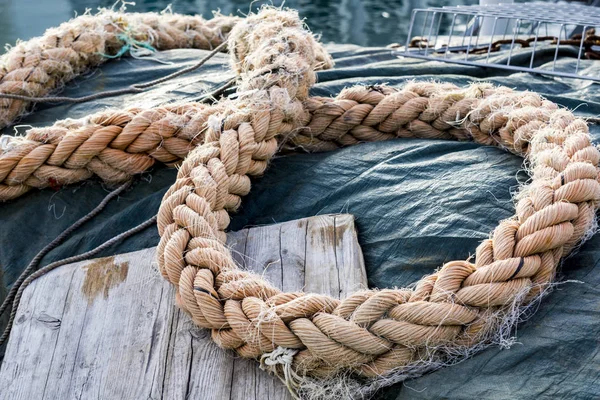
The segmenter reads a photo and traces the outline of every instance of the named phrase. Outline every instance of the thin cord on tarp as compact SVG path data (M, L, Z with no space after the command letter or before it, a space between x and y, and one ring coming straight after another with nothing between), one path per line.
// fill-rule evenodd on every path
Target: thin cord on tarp
M38 266L38 265L45 255L58 246L77 229L100 213L111 200L119 195L130 186L131 181L127 181L111 192L92 210L74 223L53 240L41 250L37 254L13 284L11 289L0 307L0 316L4 313L12 302L16 295L19 288L27 278Z
M95 248L82 254L62 259L52 263L35 272L30 274L44 254L61 243L66 237L85 222L89 220L99 212L109 201L120 193L129 186L128 182L107 195L97 208L93 210L84 217L68 228L65 232L55 239L38 254L14 284L9 295L4 301L2 305L2 313L12 301L12 308L7 326L4 332L0 338L0 346L7 340L10 335L12 327L22 295L27 286L36 279L57 268L64 265L88 259L116 243L134 235L152 225L156 222L156 215L142 223L112 238Z

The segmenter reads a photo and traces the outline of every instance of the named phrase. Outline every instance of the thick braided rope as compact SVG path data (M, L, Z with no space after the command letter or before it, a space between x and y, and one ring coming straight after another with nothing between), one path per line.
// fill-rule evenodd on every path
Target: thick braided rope
M204 104L190 103L144 110L137 108L106 111L82 119L58 121L52 127L29 129L25 137L4 136L0 138L0 202L13 199L34 188L56 187L81 181L96 175L109 184L121 183L146 170L157 161L170 165L180 163L193 148L203 140L202 132L209 116L219 111L219 107L208 107ZM221 44L239 18L219 16L207 22L200 17L171 14L127 14L105 11L95 16L85 15L47 31L44 36L21 44L2 57L4 74L0 74L0 92L41 96L85 70L106 60L101 54L115 54L123 45L118 33L128 32L135 41L148 41L159 49L190 47L208 49ZM22 100L0 99L0 126L3 120L10 121L28 107ZM321 45L314 41L315 70L331 68L333 61ZM234 66L237 73L242 71Z
M494 89L488 85L477 84L462 90L451 84L418 83L405 86L402 90L384 86L366 87L358 86L343 90L336 98L311 97L302 102L309 115L302 128L279 131L278 138L288 148L301 148L308 151L326 151L361 142L386 140L401 137L470 140L486 145L499 145L518 155L526 157L530 138L538 117L531 104L541 104L542 100L537 94L514 92L507 88ZM0 136L0 201L12 200L33 188L57 187L82 181L96 174L108 184L121 183L146 170L157 161L170 165L177 165L203 140L209 117L223 111L225 103L210 106L200 103L186 103L147 109L136 108L103 111L79 120L70 119L59 121L50 127L29 129L24 137ZM494 91L497 103L492 117L502 119L492 123L485 121L480 128L474 123L463 128L462 122L484 91L489 94ZM511 142L513 125L501 130L497 128L506 112L514 113L509 117L526 127L519 130L517 144ZM510 110L528 105L529 110Z
M275 23L276 35L259 38L241 24L232 31L232 45L243 66L242 87L255 90L249 97L224 105L225 110L210 117L204 144L192 151L182 165L177 180L164 197L158 217L159 234L158 263L163 276L178 288L177 302L199 326L211 329L213 340L223 348L233 349L242 356L256 358L280 347L299 350L294 357L295 373L324 377L345 369L370 378L410 364L428 350L475 346L499 328L501 311L532 300L552 281L559 261L592 228L600 195L598 176L599 151L591 144L586 123L537 95L477 85L462 91L451 85L415 84L397 92L386 88L357 88L344 92L339 100L306 99L306 82L313 82L310 54L302 41L289 40L287 28ZM478 246L475 263L460 260L447 263L437 272L420 280L413 289L393 289L357 292L342 302L324 295L280 292L259 276L238 269L224 243L229 211L234 211L250 188L249 176L261 175L277 148L276 134L300 128L308 140L344 144L396 135L470 138L487 144L496 143L527 157L532 169L532 183L522 192L515 217L500 223L490 239ZM298 107L301 99L307 107Z
M231 29L241 18L226 16L217 16L209 21L197 16L189 16L176 14L136 13L124 13L105 10L96 15L83 15L46 31L44 35L18 44L0 58L0 93L38 97L45 96L59 88L71 79L117 55L124 49L128 42L147 45L159 50L183 48L212 49L224 42ZM30 104L21 100L4 98L0 100L0 128L9 124L25 112Z
M0 136L0 200L12 200L34 188L57 187L82 181L96 175L110 185L127 181L133 176L150 168L156 161L171 165L179 164L195 146L202 143L204 136L202 132L210 116L218 111L218 107L209 107L205 104L191 103L174 106L168 106L146 110L137 108L101 112L83 119L59 121L50 127L29 129L25 137Z
M199 326L211 329L214 340L222 347L236 350L243 357L258 357L279 347L297 349L293 367L298 373L326 377L344 368L365 376L375 376L406 365L422 355L423 350L443 346L473 346L498 329L498 313L517 302L525 304L552 281L559 260L573 248L592 227L600 193L598 181L598 150L592 146L585 122L537 95L477 84L462 90L448 84L412 84L399 91L384 87L354 88L344 91L335 99L307 98L308 87L314 82L315 44L311 36L302 31L297 17L270 11L251 17L232 32L232 53L243 83L240 99L194 110L201 114L203 141L184 161L175 184L166 194L157 219L161 238L158 250L158 264L163 275L178 288L177 302ZM521 194L515 217L500 224L491 237L477 248L475 263L460 261L447 263L442 269L418 282L415 288L359 292L340 302L327 296L299 293L282 293L256 275L237 269L224 243L229 211L235 210L250 187L249 176L261 175L277 148L277 136L294 131L293 144L313 149L326 149L368 140L381 140L399 136L471 139L486 144L497 144L526 157L531 166L532 182Z

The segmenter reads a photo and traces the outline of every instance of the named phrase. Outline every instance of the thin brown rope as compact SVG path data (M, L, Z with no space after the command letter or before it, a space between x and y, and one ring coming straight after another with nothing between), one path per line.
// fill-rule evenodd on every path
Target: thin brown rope
M51 176L65 184L96 174L108 182L116 182L144 169L155 160L181 164L176 182L165 194L156 220L161 238L157 251L158 266L164 277L177 287L176 302L197 325L211 330L213 340L223 348L235 350L240 356L260 359L292 387L310 378L325 378L348 373L371 379L412 368L421 357L442 359L490 340L515 309L538 297L553 280L559 262L593 229L600 198L599 170L600 152L592 145L586 122L538 95L479 83L462 89L450 84L412 83L399 90L387 87L353 87L333 99L307 97L319 62L317 42L303 27L296 13L265 9L237 24L230 33L228 45L234 68L240 77L236 100L223 100L212 106L191 104L141 111L96 115L85 121L65 121L46 131L30 130L26 139L7 142L0 163L2 191L14 197L32 187L43 187ZM280 292L260 276L238 269L225 243L230 211L235 211L250 188L250 177L261 176L285 137L295 147L326 150L370 140L384 140L396 137L414 137L471 140L488 145L498 145L527 159L532 180L519 194L515 216L500 223L489 239L477 247L475 261L451 261L410 288L360 291L341 301L324 295ZM116 164L120 157L129 159L130 165Z
M38 252L28 265L13 284L7 296L0 306L0 316L5 312L13 301L20 287L30 274L34 272L45 255L58 246L77 229L100 213L111 200L119 195L130 186L131 182L128 181L112 191L92 210L73 224Z
M87 260L104 250L140 232L156 223L156 215L134 227L112 238L93 249L78 255L58 260L34 272L28 276L18 285L14 284L13 289L17 288L11 303L12 306L7 325L3 333L0 337L0 347L9 338L21 298L25 289L35 280L57 268L65 265ZM73 224L69 229L75 229ZM7 297L5 303L10 303Z

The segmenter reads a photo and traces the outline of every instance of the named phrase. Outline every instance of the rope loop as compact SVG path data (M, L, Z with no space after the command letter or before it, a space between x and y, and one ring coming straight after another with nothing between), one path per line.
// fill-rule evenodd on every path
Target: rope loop
M292 12L265 10L236 25L229 36L232 64L240 79L238 98L217 103L207 122L203 143L192 150L183 162L175 184L165 195L159 214L161 242L157 259L169 280L179 286L179 304L199 325L213 329L213 337L221 347L235 350L241 356L261 359L261 364L273 370L294 390L302 379L330 377L344 371L370 378L409 367L426 352L441 357L465 346L472 347L491 338L516 308L525 305L545 290L553 279L559 262L591 230L600 197L598 177L599 151L592 145L586 124L535 93L514 91L482 83L460 88L448 83L414 82L399 90L386 87L355 87L343 90L335 99L308 97L308 89L315 81L317 44ZM533 182L521 193L515 217L501 222L490 238L478 248L476 261L450 261L432 275L423 278L413 289L391 289L359 292L340 302L327 296L302 293L286 294L274 288L258 275L238 270L225 243L226 213L236 210L250 186L246 176L260 176L280 146L323 151L364 141L385 140L395 137L410 137L472 140L487 145L497 145L526 158L531 167Z

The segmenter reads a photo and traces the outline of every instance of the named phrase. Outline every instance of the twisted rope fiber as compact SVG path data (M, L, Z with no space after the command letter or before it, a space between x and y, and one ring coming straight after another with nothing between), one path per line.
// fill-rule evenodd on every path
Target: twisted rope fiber
M277 136L281 146L290 149L300 148L311 152L332 150L361 142L387 140L400 137L465 140L472 140L481 144L500 146L522 157L527 157L530 141L538 124L550 118L548 114L558 108L535 94L515 92L507 88L495 88L486 84L476 84L462 90L451 84L421 83L407 84L402 90L384 86L354 87L343 90L336 98L310 97L302 103L308 115L302 122L305 126L284 125ZM83 181L94 175L101 177L107 184L119 184L148 169L157 161L172 166L179 165L192 149L203 142L209 118L223 111L228 103L222 102L211 106L201 103L186 103L147 109L136 108L103 111L79 120L68 119L56 122L52 127L28 129L24 137L0 136L0 202L19 197L33 188L57 187ZM466 120L474 105L485 94L488 98L488 117L479 116L483 122ZM503 128L498 125L511 120L510 124ZM540 104L545 104L544 108L533 110ZM517 140L512 139L516 132Z
M142 92L146 89L165 82L193 71L201 67L217 53L224 50L227 42L225 41L212 50L207 56L194 65L182 69L163 77L144 83L134 84L122 89L110 90L80 97L62 97L58 96L40 97L32 97L20 95L8 94L0 93L0 98L4 98L21 100L29 102L42 103L55 103L64 102L73 104L82 103L103 98L127 94L138 93Z
M67 82L84 72L122 54L130 43L139 44L158 50L189 48L209 50L221 49L232 27L240 21L240 17L216 15L210 20L206 20L201 17L167 13L126 13L105 9L95 15L82 15L55 28L47 30L43 36L19 43L0 58L0 128L5 127L27 111L31 98L43 97L60 88ZM157 81L136 85L126 89L128 93L142 90L165 80L159 78ZM330 62L329 56L318 46L318 57L324 66ZM85 101L97 98L98 94L78 100ZM56 98L51 100L71 101L74 99ZM188 72L200 66L194 66L187 70L176 74Z
M216 343L245 357L260 358L282 348L295 352L291 367L274 364L275 371L285 376L327 378L346 370L368 379L405 369L427 354L442 358L460 348L471 348L488 339L499 329L504 315L516 305L526 305L552 283L558 264L594 227L600 192L598 172L599 151L592 145L586 122L536 94L479 84L463 89L448 84L412 83L400 91L385 87L357 87L344 90L336 99L308 98L308 90L315 80L316 54L314 38L303 29L295 12L264 10L232 28L228 45L240 80L238 99L210 106L190 104L148 112L143 126L154 126L154 142L128 128L141 110L120 125L119 133L107 132L104 140L111 145L70 153L92 135L92 130L82 133L88 122L68 120L55 125L55 137L32 130L25 141L10 142L0 162L0 181L9 189L44 184L43 167L59 166L52 173L63 173L70 168L80 171L82 180L95 173L108 182L126 178L125 174L105 174L89 160L109 160L108 154L93 153L115 149L172 164L185 157L176 181L163 198L157 222L161 238L156 255L162 275L178 288L176 302L199 326L210 329ZM281 292L257 275L238 269L225 245L225 230L229 223L229 210L234 212L250 189L250 176L260 176L279 147L278 140L291 134L292 145L323 150L364 141L404 137L467 139L484 144L501 146L527 159L533 181L520 194L514 218L501 222L490 237L477 248L475 262L453 261L416 283L413 288L360 291L341 301L323 295ZM180 155L160 151L183 130ZM29 148L38 149L50 144L43 162L34 161ZM16 177L26 169L35 171L24 180ZM190 143L199 145L187 155ZM106 119L109 132L113 121Z
M109 184L122 183L153 165L155 160L173 166L182 161L193 147L202 142L204 136L199 134L208 117L217 110L199 102L187 104L162 107L156 110L130 109L125 111L115 110L100 113L84 119L58 121L53 127L29 130L25 138L2 136L0 143L0 199L4 201L18 197L33 188L57 187L85 180L95 174ZM46 53L64 55L63 52L51 51L37 42L51 43L68 48L65 52L72 57L73 43L92 39L78 32L98 31L106 53L119 47L110 41L119 41L112 37L125 30L136 40L152 39L159 48L178 48L182 47L215 48L212 53L195 65L170 75L144 84L134 85L133 90L144 89L200 67L209 58L226 44L225 36L240 18L219 16L209 21L196 17L173 14L123 14L106 10L95 16L85 15L46 32L45 36L23 43L2 57L2 61L16 57L22 60L18 73L5 66L6 76L26 76L28 82L33 71L55 65L56 57L45 63L45 57L30 55L43 48ZM314 47L315 69L327 69L333 65L332 59L316 41ZM3 120L4 104L12 110L17 103L26 107L25 101L0 98L0 126ZM50 98L46 100L74 102L85 101L116 93L105 92L78 99L64 98ZM87 46L83 46L85 62L95 59L95 66L104 60ZM32 95L46 95L57 80L53 79L36 86L40 90ZM0 96L10 96L4 88L7 79L0 70ZM54 67L53 71L71 70L73 66ZM89 66L79 65L71 78ZM30 57L40 63L25 63ZM64 37L71 38L71 42L65 41ZM122 90L129 93L131 87ZM11 61L12 69L17 67Z

